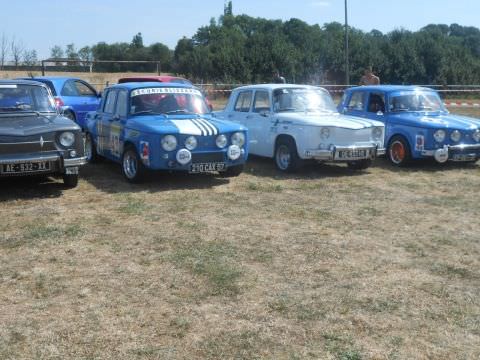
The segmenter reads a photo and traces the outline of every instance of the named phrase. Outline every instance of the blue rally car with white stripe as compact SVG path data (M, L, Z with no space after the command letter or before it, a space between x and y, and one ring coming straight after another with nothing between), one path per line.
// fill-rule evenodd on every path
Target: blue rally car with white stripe
M186 84L141 82L143 83L127 83L115 85L105 90L98 111L87 114L87 131L85 141L86 157L92 163L100 156L121 163L124 176L131 182L139 182L147 169L154 170L183 171L194 173L219 173L223 176L236 176L241 173L248 155L247 129L243 126L232 122L213 118L201 92L196 88Z

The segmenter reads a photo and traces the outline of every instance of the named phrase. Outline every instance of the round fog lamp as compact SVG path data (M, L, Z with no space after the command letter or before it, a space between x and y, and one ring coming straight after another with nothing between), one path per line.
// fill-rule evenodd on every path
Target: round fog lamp
M60 134L59 139L60 144L65 147L69 147L73 145L75 141L75 137L74 133L70 132L64 132Z
M190 151L186 149L182 149L178 151L176 155L176 159L179 164L184 165L188 164L191 160L192 159L192 155Z
M448 149L444 148L440 148L442 149L437 149L434 153L434 157L437 162L441 163L445 163L448 159Z
M241 154L241 149L236 145L231 145L228 149L227 154L230 160L236 160L240 158Z

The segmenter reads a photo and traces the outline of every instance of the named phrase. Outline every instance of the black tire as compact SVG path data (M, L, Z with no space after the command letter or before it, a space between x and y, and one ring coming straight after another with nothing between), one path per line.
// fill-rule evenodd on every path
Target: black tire
M138 183L142 181L146 173L146 169L143 164L137 152L133 146L127 146L123 153L121 166L122 168L122 172L127 181L131 183Z
M229 167L226 171L220 173L221 176L227 178L232 177L236 177L240 175L243 171L244 169L244 165L242 164L243 165L238 165Z
M73 188L77 187L78 183L78 178L79 178L78 174L65 174L63 175L63 179L64 185L68 188Z
M70 110L66 110L63 114L63 116L75 122L76 120L75 114L71 111Z
M362 159L364 160L352 161L347 163L348 168L352 169L353 170L362 170L366 169L371 166L372 162L372 160L370 159Z
M276 143L274 158L277 169L283 172L294 172L298 170L303 164L302 160L299 158L295 142L292 138L285 138L278 140L277 145Z
M388 158L393 165L401 167L406 166L411 160L411 151L410 146L407 140L403 136L397 135L390 140L387 149L387 154Z
M84 146L85 153L85 157L86 155L88 163L93 163L98 162L99 158L93 138L90 133L86 133L85 136L85 148Z

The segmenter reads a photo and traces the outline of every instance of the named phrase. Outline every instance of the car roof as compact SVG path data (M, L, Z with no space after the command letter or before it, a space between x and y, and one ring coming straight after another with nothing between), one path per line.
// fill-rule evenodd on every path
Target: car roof
M280 88L299 88L299 87L315 89L319 89L326 90L322 88L317 86L298 84L256 84L254 85L248 85L239 87L233 90L248 90L265 89L269 89L274 90Z
M0 85L35 85L44 86L45 88L46 85L40 82L32 80L20 79L1 79L0 81Z
M162 88L182 88L193 89L191 88L197 89L192 86L188 84L177 83L165 82L167 83L159 82L125 82L127 83L115 84L113 85L108 87L108 89L117 88L119 88L131 90L141 88L149 88L153 87Z
M427 87L426 87L414 85L369 85L365 86L357 86L347 89L346 91L350 92L351 91L383 91L387 92L398 91L417 91L419 90L436 91L432 89Z
M191 82L185 78L173 76L165 75L160 75L158 76L142 76L124 77L119 79L117 83L134 82L144 82L148 81L155 82L172 82L172 80L180 80L190 84Z

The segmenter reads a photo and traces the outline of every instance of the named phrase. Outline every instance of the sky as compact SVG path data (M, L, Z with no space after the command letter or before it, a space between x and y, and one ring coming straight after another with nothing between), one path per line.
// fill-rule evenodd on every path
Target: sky
M74 43L77 50L86 45L93 45L102 41L109 43L118 42L130 42L136 33L141 31L145 46L159 41L173 50L179 38L193 36L199 27L209 24L211 18L218 18L223 12L224 0L136 0L132 1L118 0L0 0L0 34L21 41L27 50L36 50L39 59L48 58L52 46L59 45L64 49L67 44ZM348 0L348 15L349 25L364 31L376 29L384 33L400 28L415 31L429 24L448 24L457 23L461 25L480 27L480 0ZM233 11L234 15L245 14L254 17L287 20L291 18L298 18L310 24L323 24L335 21L343 23L345 14L345 0L233 0Z

